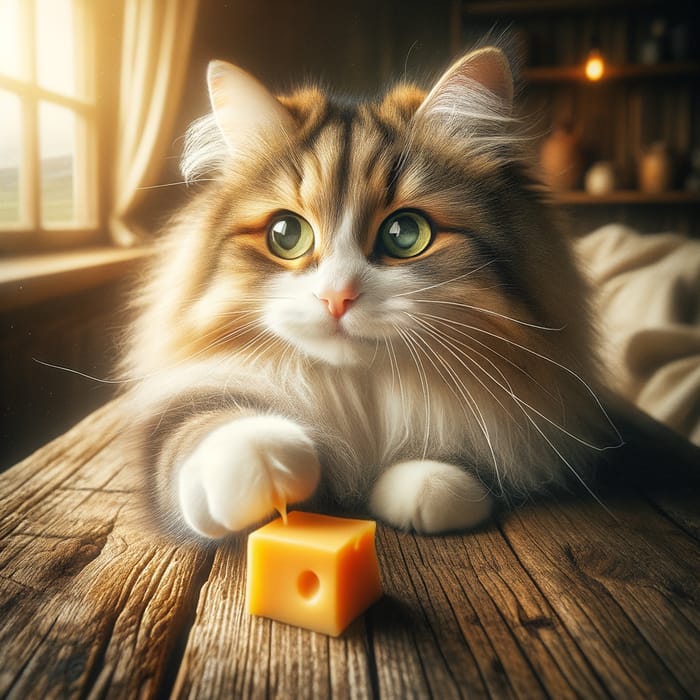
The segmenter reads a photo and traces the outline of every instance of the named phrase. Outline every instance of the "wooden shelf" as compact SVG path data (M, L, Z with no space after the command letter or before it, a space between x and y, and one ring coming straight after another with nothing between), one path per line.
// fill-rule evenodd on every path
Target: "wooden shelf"
M673 7L675 1L665 2L661 0L479 0L474 2L467 1L462 3L464 14L486 16L507 16L544 14L589 13L596 10L608 13L648 8Z
M612 218L640 231L673 230L700 238L700 194L678 191L649 196L633 189L638 183L632 178L638 158L653 142L664 142L686 166L700 142L700 57L697 53L698 25L689 0L455 0L455 53L479 40L480 36L497 36L501 31L512 41L505 46L520 66L521 114L543 128L567 124L574 126L590 160L611 161L626 178L618 183L621 190L602 196L592 196L581 190L553 195L554 201L573 211L576 229L589 231ZM585 59L594 44L599 46L606 64L604 74L599 81L590 81L585 74ZM649 42L663 28L665 35L657 53ZM658 57L659 64L641 63L642 57ZM686 172L679 162L678 177Z
M111 248L98 248L30 256L6 257L0 261L0 312L11 310L31 305L45 300L72 293L105 283L129 271L153 253L152 248L145 246L131 249Z
M592 82L586 78L583 65L559 67L548 66L523 68L522 77L530 83L558 83L579 81L592 84L601 84L611 80L639 80L673 78L691 78L700 77L700 63L669 63L668 64L646 65L641 64L613 65L606 66L606 72L600 81Z
M602 195L592 195L582 191L568 191L555 194L555 202L564 205L663 205L695 205L700 204L700 193L681 191L672 191L656 194L649 194L634 190L621 190Z

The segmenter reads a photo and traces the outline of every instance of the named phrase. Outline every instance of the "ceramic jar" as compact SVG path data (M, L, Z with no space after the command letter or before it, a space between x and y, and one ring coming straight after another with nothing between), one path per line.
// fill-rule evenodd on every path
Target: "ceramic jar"
M599 196L607 194L611 192L615 189L615 174L613 164L607 161L601 161L593 164L585 175L584 184L586 192L590 194Z
M670 190L672 185L672 163L668 149L662 141L653 144L641 155L639 163L639 187L642 192L649 194L657 194Z
M543 142L540 151L540 161L544 182L553 189L558 191L575 189L580 181L583 169L583 157L580 137L573 130L558 126Z

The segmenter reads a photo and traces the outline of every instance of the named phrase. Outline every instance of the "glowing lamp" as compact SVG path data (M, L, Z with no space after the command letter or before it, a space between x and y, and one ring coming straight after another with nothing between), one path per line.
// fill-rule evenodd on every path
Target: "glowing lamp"
M597 81L601 79L605 71L605 63L601 54L597 49L592 49L589 53L586 61L584 70L587 78L591 81Z

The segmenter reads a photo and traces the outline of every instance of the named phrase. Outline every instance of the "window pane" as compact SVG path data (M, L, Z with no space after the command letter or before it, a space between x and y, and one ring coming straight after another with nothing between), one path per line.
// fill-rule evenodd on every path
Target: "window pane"
M22 151L21 105L18 97L0 90L0 115L2 115L2 129L0 129L0 228L6 228L18 225L21 221L20 190L20 167Z
M74 196L73 191L75 152L76 115L70 110L49 103L41 103L39 111L40 136L39 140L41 177L41 212L42 224L47 225L63 224L72 222L74 218Z
M41 85L49 89L65 94L75 95L75 44L73 4L72 0L36 0L36 37L38 78Z
M0 0L0 73L14 77L20 77L20 48L19 39L20 35L19 0Z

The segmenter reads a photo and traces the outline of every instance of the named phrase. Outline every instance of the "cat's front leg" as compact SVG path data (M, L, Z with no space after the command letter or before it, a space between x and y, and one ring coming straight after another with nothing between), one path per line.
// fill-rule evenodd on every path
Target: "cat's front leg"
M303 428L291 420L276 416L249 415L232 419L209 432L183 461L177 473L177 496L184 519L193 530L208 537L220 537L229 532L244 529L290 503L299 502L311 496L316 489L320 476L320 465L314 444Z
M397 528L429 534L469 529L486 520L492 511L493 499L485 487L477 478L455 465L429 460L413 460L392 465L379 478L373 489L370 500L370 508L374 515Z

